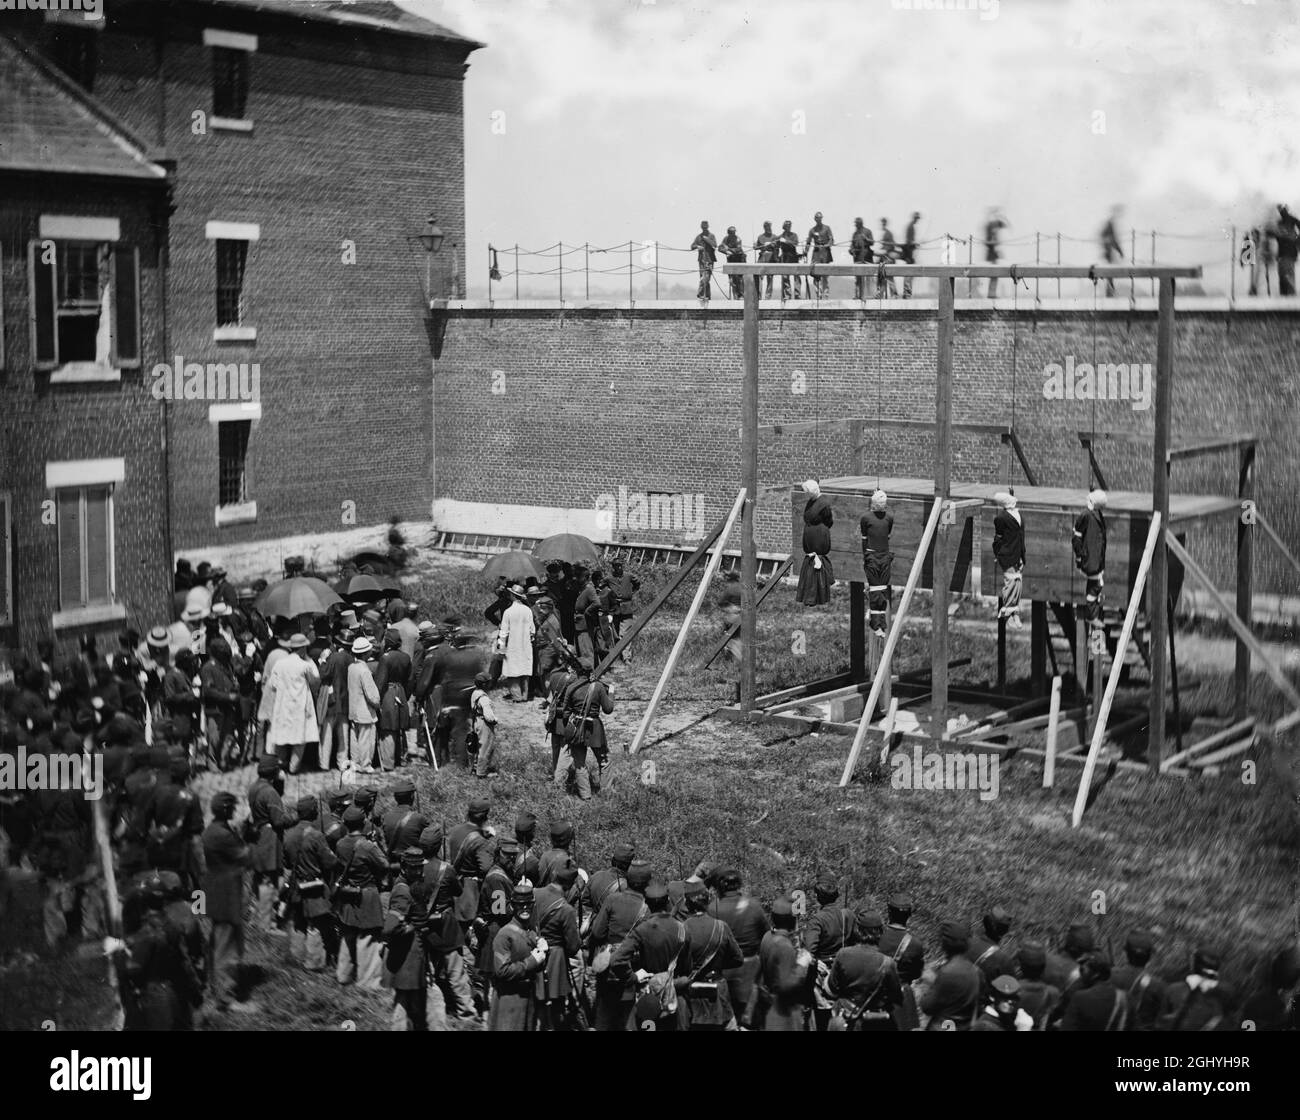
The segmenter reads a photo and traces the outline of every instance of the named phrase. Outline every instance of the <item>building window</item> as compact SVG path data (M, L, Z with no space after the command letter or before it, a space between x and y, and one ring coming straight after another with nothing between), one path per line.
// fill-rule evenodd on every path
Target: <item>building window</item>
M88 92L93 90L96 68L98 42L95 31L68 25L60 25L54 31L51 44L51 56L56 65L70 78Z
M217 292L217 326L241 326L244 316L244 295L243 291L248 245L246 240L223 240L216 241Z
M33 350L38 370L78 366L118 370L140 366L139 287L138 250L116 243L44 239L30 242L31 319Z
M250 56L248 51L223 47L213 47L213 116L240 120L245 119L249 86Z
M219 494L218 505L223 506L235 506L247 502L247 453L252 420L221 421L218 426L219 462Z
M67 611L89 606L107 604L113 601L113 543L112 485L61 488L56 491L60 610Z

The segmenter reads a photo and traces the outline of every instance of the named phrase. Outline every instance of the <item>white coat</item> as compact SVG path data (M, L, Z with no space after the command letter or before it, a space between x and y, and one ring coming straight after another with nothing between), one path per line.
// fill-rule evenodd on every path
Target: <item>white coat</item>
M264 687L270 695L270 727L267 739L267 747L318 742L319 736L316 714L315 695L320 683L319 671L312 662L296 655L287 655L275 662Z
M507 678L529 677L533 670L533 654L532 639L535 632L535 624L532 610L523 603L516 600L503 614L498 636L499 643L505 654L502 675Z

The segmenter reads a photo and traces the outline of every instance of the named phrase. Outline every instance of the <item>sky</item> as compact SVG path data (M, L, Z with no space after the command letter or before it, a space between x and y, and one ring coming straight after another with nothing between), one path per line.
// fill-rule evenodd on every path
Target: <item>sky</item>
M847 240L858 215L876 232L883 215L899 235L913 210L922 212L922 238L979 231L990 206L1000 206L1007 220L1005 260L1034 260L1034 231L1043 231L1042 260L1054 261L1059 230L1066 263L1095 261L1097 234L1113 204L1123 204L1120 227L1139 229L1138 259L1150 260L1150 230L1158 231L1161 262L1205 265L1205 289L1222 290L1227 282L1231 227L1258 223L1279 200L1300 205L1300 4L1276 0L927 0L691 0L399 0L402 6L488 44L470 56L465 92L468 295L486 296L486 246L637 245L634 264L651 263L641 243L687 247L705 218L719 236L732 224L749 245L767 220L791 219L802 238L820 208L838 240ZM556 276L524 278L523 288L555 295ZM664 250L661 266L691 268L691 258ZM555 268L554 257L522 260L521 269ZM626 269L627 251L591 261ZM626 293L626 271L606 282ZM582 252L565 258L566 271L583 263ZM917 261L938 264L938 246Z

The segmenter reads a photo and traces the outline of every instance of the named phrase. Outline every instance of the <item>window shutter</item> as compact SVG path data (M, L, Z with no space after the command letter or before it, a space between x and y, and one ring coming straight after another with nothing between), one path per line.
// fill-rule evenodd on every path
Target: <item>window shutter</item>
M29 309L31 333L31 352L37 369L53 369L58 363L56 320L55 314L56 300L56 285L55 262L46 263L42 261L44 241L34 240L29 243Z
M112 559L110 552L111 533L109 523L111 504L109 487L93 487L85 490L85 572L87 603L109 602L111 598L111 581Z
M112 259L114 320L113 325L111 365L116 369L139 368L141 364L139 248L119 244L114 246Z
M59 553L60 609L67 610L82 606L85 602L82 584L82 550L81 491L74 488L57 491L58 544Z

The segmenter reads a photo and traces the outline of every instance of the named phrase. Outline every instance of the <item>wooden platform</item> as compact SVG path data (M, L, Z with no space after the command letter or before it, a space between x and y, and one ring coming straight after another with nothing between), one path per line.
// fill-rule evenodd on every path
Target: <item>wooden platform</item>
M1025 527L1027 559L1022 594L1025 599L1077 603L1084 601L1084 580L1075 567L1071 547L1074 520L1085 507L1086 491L1074 488L1019 485L1014 489ZM992 554L993 520L999 508L992 496L1007 487L994 483L953 483L951 497L956 501L977 500L982 504L956 509L956 523L949 530L957 544L950 590L996 596L999 577ZM1152 507L1150 492L1110 490L1104 514L1108 527L1106 582L1110 603L1126 600L1147 535ZM877 487L876 476L842 476L821 480L822 494L830 499L833 515L831 563L837 580L860 582L864 580L859 519L870 510L870 495ZM895 521L892 539L895 581L903 579L912 563L934 498L934 482L929 479L881 477L878 485L888 493ZM1171 494L1169 524L1182 540L1202 522L1221 517L1236 519L1240 501L1224 496ZM802 555L803 510L808 500L800 489L792 489L793 552ZM932 587L931 563L927 558L919 584ZM978 567L978 582L972 578Z

